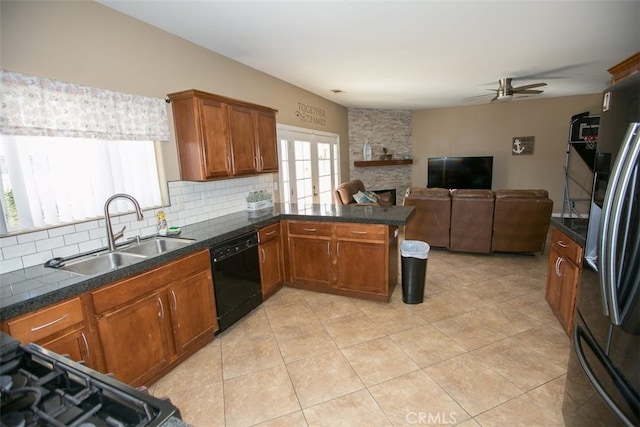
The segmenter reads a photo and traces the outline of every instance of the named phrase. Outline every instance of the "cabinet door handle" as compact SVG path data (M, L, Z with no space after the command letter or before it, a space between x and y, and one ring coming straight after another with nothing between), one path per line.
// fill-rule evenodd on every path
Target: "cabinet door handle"
M33 332L46 328L62 321L69 317L69 314L65 314L59 318L45 324L38 326L32 327L29 331Z
M318 229L314 228L304 228L303 230L307 232L314 232Z
M356 234L366 235L367 233L366 231L362 231L352 230L351 233Z
M327 248L328 256L331 257L330 244L330 242L327 242Z
M264 248L259 248L261 249L262 257L262 262L264 265L266 258L266 254L264 250Z
M162 301L159 297L158 299L160 310L160 312L158 314L161 319L165 318L164 317L164 309Z
M172 297L173 307L173 311L177 311L177 300L176 295L174 290L171 290L170 293Z
M558 240L557 243L560 247L566 248L567 246L568 245L561 240Z
M565 261L564 260L562 257L557 257L555 268L557 276L561 277L562 275L560 269L561 264Z
M231 160L229 156L227 158L227 172L231 172Z
M267 231L266 236L269 236L274 234L277 232L274 230L268 232Z
M83 331L81 334L84 344L86 353L86 358L88 359L90 356L90 352L87 339L85 334Z

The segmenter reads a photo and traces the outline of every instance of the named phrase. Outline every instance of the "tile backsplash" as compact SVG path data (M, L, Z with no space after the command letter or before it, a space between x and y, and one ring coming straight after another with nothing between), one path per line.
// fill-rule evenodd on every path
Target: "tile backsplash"
M170 205L163 208L169 226L182 226L241 211L246 210L246 197L251 190L265 190L273 193L273 181L278 176L271 173L248 177L207 182L197 182L177 181L168 183ZM107 247L105 219L99 219L15 235L0 237L0 273L5 273L40 264L54 257L65 257ZM143 237L155 234L157 222L156 215L160 209L143 210L144 219L138 222L134 213L111 217L114 233L126 226L124 238L129 239L139 235Z

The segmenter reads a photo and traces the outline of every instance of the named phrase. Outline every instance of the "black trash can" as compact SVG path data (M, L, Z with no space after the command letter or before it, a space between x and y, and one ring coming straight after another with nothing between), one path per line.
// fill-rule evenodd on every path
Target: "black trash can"
M401 255L402 283L403 301L406 304L417 304L423 302L425 286L427 260L430 247L427 243L420 241L410 240L406 240L401 243L400 249Z

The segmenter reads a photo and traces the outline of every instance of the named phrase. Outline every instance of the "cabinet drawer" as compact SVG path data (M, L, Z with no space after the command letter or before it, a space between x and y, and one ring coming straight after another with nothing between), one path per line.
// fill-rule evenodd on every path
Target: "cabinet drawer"
M307 222L299 222L289 222L289 234L312 236L319 237L331 238L333 224L329 223Z
M263 228L258 231L258 235L259 243L262 244L270 241L280 237L281 232L280 229L280 224L279 222Z
M141 274L100 288L92 293L93 300L96 314L100 315L106 311L113 309L140 298L146 295L156 291L166 284L194 274L199 271L210 268L209 250L205 250L184 257Z
M336 227L336 237L342 239L370 240L383 241L387 234L387 226L381 225L357 224L338 224Z
M558 230L553 228L551 233L552 243L557 249L560 255L570 260L577 265L580 266L582 263L583 248L577 243Z
M83 314L81 301L78 297L70 300L18 318L8 321L7 323L10 335L24 343L34 342L58 332L66 328L83 322Z

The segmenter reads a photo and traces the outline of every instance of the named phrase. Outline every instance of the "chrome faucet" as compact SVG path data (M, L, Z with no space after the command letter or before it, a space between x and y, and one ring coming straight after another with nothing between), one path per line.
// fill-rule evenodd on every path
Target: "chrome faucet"
M122 228L122 230L114 235L113 232L110 215L109 214L109 206L112 201L118 198L124 198L130 200L133 204L135 208L137 216L137 220L140 221L144 218L139 204L137 200L133 197L127 194L121 193L112 196L107 199L104 206L104 213L107 231L108 248L111 253L116 249L115 241L123 236L125 227Z

